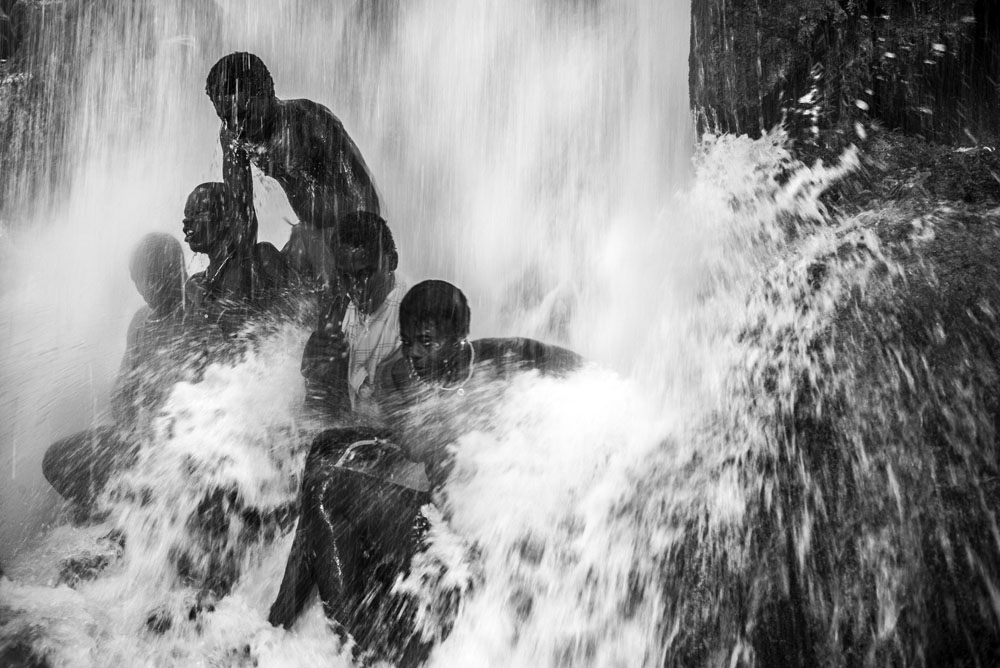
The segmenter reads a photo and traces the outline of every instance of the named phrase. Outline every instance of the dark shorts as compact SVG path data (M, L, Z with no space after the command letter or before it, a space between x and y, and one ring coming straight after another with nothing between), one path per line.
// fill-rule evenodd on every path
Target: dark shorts
M420 549L426 526L419 509L431 500L426 488L421 489L419 471L383 433L374 430L350 428L325 431L314 442L307 460L303 481L299 524L279 596L270 613L272 623L288 626L293 622L313 585L317 587L327 615L353 637L361 651L404 665L423 659L429 648L413 635L413 607L407 599L391 592L397 577L408 572L410 559Z

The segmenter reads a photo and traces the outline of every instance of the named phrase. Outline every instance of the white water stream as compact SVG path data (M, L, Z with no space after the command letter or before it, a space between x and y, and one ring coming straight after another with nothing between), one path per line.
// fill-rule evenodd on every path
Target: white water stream
M151 502L118 501L108 522L97 529L61 527L23 546L18 540L39 524L46 489L37 466L49 441L87 426L102 413L129 314L139 304L127 281L127 253L140 236L155 229L179 236L183 199L191 187L222 175L217 120L202 87L210 64L235 49L256 53L270 66L279 98L307 97L328 105L341 119L372 169L409 278L443 277L464 288L473 309L473 335L527 335L571 346L599 365L566 382L527 378L508 391L489 424L479 425L456 443L459 467L448 491L454 512L426 559L451 563L454 587L473 581L452 633L430 657L434 666L658 666L682 626L668 570L692 523L709 538L742 521L744 495L735 471L720 464L742 455L751 440L705 435L713 416L732 408L731 372L740 359L734 333L746 322L749 290L784 241L779 215L820 216L810 183L774 181L787 160L779 141L726 138L702 143L692 171L693 140L687 94L689 7L685 1L511 0L346 3L226 0L214 3L107 3L84 18L94 40L78 57L83 76L73 116L70 179L54 219L19 227L4 239L3 325L11 340L0 352L4 376L3 465L3 561L9 579L0 581L0 603L10 617L2 639L31 646L54 666L336 665L340 646L315 605L290 633L272 628L264 621L281 576L289 539L245 547L243 576L231 594L197 620L182 621L193 596L170 572L170 548L185 541L185 522L205 490L226 483L263 508L292 500L301 453L296 412L303 389L297 372L304 332L283 331L237 367L212 367L203 383L176 388L153 445L127 484L150 491ZM114 548L102 535L115 526L125 529L125 550L97 580L55 587L62 558ZM277 184L256 180L262 239L282 245L293 217ZM163 634L149 632L145 621L154 610L170 610L179 621ZM746 651L738 642L713 658L723 664Z

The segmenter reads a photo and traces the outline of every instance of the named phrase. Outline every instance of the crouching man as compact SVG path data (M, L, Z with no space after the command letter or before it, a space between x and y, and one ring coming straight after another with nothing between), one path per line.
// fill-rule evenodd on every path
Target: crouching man
M329 250L336 256L337 279L324 296L319 323L305 346L301 367L306 387L306 407L312 413L326 418L368 420L377 418L379 411L375 396L376 376L379 365L399 347L399 305L408 287L397 271L398 253L390 228L382 218L372 212L355 212L344 217Z
M563 374L581 367L582 359L573 352L533 340L517 338L469 340L470 312L465 295L456 287L443 281L425 281L412 288L401 301L399 313L401 349L380 366L376 396L392 427L385 430L351 428L327 431L315 440L307 460L300 502L300 519L279 593L268 615L271 624L291 627L315 585L328 617L355 640L360 651L373 659L387 660L402 666L416 665L426 659L431 646L413 633L413 608L407 599L390 592L397 575L407 572L411 558L420 548L425 526L419 508L433 500L434 489L445 482L450 465L444 442L430 443L412 437L407 425L427 401L451 403L454 411L468 410L466 391L475 384L507 381L520 371L537 370L547 374ZM430 480L422 474L425 466Z

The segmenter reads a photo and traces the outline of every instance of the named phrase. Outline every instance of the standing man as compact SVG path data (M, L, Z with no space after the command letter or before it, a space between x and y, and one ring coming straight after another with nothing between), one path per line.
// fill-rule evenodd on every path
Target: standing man
M304 226L305 245L314 256L306 258L315 270L328 280L332 258L324 252L328 241L345 214L358 211L380 212L379 201L372 178L361 154L337 117L327 107L307 99L283 100L276 97L270 73L260 58L250 53L239 52L225 56L212 67L206 80L206 91L221 121L220 140L223 150L223 179L233 194L242 226L240 241L248 245L255 243L257 222L253 204L251 163L281 184L292 208Z
M339 416L350 410L361 416L372 417L379 412L374 399L376 368L399 346L399 305L408 287L397 274L398 254L389 226L379 215L369 212L356 212L347 215L338 225L337 242L331 249L335 254L339 285L328 298L319 326L306 344L301 369L306 381L307 407L325 414Z

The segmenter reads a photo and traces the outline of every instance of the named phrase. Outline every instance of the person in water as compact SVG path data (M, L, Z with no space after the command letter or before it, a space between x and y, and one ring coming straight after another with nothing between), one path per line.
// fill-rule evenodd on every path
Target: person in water
M291 307L292 290L297 287L296 278L280 252L270 243L254 243L248 247L240 242L242 227L232 195L227 185L218 181L200 184L190 193L185 204L183 224L184 238L193 252L208 254L209 262L207 269L191 276L186 285L189 319L212 327L228 338L238 335L250 324L269 314L289 314ZM216 488L207 493L188 523L189 539L198 549L190 551L180 548L173 550L172 558L183 581L214 597L226 594L239 573L238 555L216 548L229 543L230 516L238 516L248 528L246 540L267 530L266 521L256 509L244 505L233 489ZM209 557L203 560L192 556L192 552Z
M460 405L467 388L506 379L518 372L536 370L548 375L563 375L580 367L584 359L570 350L528 338L487 338L470 341L468 337L471 315L465 295L455 286L445 281L429 280L416 285L400 304L401 348L381 366L376 384L379 404L395 424L395 429L402 432L399 443L408 458L426 465L432 480L446 475L448 459L442 448L447 444L438 439L406 438L413 425L407 424L408 411L428 397L453 398Z
M424 444L406 432L407 416L421 411L421 402L431 398L449 400L459 413L471 387L511 378L516 372L534 370L549 374L565 374L582 366L582 358L568 350L529 339L483 339L469 342L470 312L466 298L458 288L444 281L425 281L411 288L400 304L400 332L402 347L380 366L376 396L396 428L384 430L353 428L327 430L316 439L307 458L300 499L300 519L280 589L268 615L271 624L289 628L298 616L315 585L328 617L354 638L360 651L403 665L416 665L425 659L431 647L414 633L411 602L390 590L397 576L406 572L412 557L420 548L425 526L419 508L433 500L433 487L409 473L410 460L420 461L436 474L430 478L438 486L444 482L448 466L447 443Z
M95 501L113 473L123 470L133 460L136 443L176 382L195 379L203 367L209 342L190 335L185 321L184 288L186 273L181 245L174 237L155 232L144 237L133 251L130 263L131 278L146 304L135 313L128 328L126 348L111 400L113 424L96 427L61 440L49 447L44 456L42 466L43 474L61 496L76 503L79 511L85 516L92 513Z
M272 244L256 242L247 247L241 243L241 225L232 195L227 186L219 181L200 184L188 196L184 209L183 230L185 240L193 252L208 254L209 267L189 278L186 288L190 311L212 324L218 325L225 335L237 334L249 320L273 307L280 306L280 302L294 282L293 275L284 258Z
M306 99L283 100L276 97L271 74L259 57L244 51L223 56L211 69L206 79L206 91L221 121L220 140L223 151L223 179L235 197L242 243L252 244L256 234L256 215L253 207L252 164L281 185L293 210L305 227L297 231L306 254L290 253L290 258L300 260L303 266L293 265L296 270L310 268L328 279L332 258L324 252L338 224L347 214L357 211L380 212L379 199L370 173L360 152L337 117L323 105Z
M390 228L379 215L369 212L356 212L347 215L338 226L335 252L338 281L328 295L318 328L311 335L305 347L301 369L306 382L306 402L308 407L328 416L343 417L351 410L358 416L373 417L379 412L374 398L376 373L380 363L396 350L399 344L399 305L408 287L397 274L398 254Z

